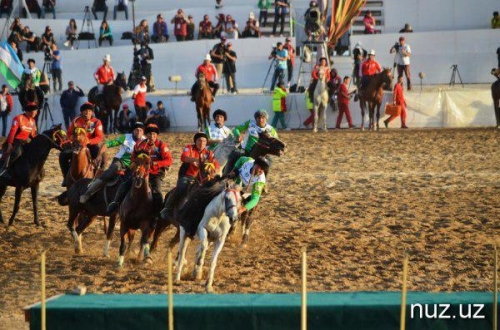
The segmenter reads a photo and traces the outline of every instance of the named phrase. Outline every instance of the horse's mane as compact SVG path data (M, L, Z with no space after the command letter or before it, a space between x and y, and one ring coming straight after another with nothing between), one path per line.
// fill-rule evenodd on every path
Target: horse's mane
M181 208L178 213L177 219L180 225L184 227L188 236L191 237L195 235L198 226L203 217L205 209L212 200L214 198L224 190L226 185L227 179L217 178L208 182L202 187L192 189L188 195L186 203Z

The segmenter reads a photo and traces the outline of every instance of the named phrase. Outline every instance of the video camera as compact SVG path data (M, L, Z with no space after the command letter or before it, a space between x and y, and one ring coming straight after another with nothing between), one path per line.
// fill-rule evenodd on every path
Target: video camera
M402 45L398 42L394 42L396 43L393 45L393 49L394 48L396 52L398 52L401 46Z
M276 57L277 53L278 49L277 51L277 46L273 45L272 48L272 50L270 54L271 57L274 58Z
M47 61L52 61L53 58L52 55L51 51L49 47L47 47L46 49L45 47L44 54L44 61L49 62Z

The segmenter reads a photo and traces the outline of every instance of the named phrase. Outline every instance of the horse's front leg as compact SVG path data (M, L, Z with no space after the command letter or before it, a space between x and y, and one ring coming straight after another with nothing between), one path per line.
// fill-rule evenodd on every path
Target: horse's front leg
M314 114L313 129L313 133L316 133L318 129L318 117L319 105L315 104L314 103L313 110Z
M381 104L377 104L376 120L376 129L378 132L379 128L380 112L380 110Z
M220 238L215 241L213 250L212 257L210 264L210 268L208 276L205 287L207 293L211 293L214 292L213 287L213 283L215 270L218 258L219 255L224 245L228 229Z
M7 189L7 185L0 185L0 204L1 202L3 197ZM0 223L4 224L5 223L4 221L2 212L2 208L0 206Z
M121 267L123 266L124 262L124 256L127 245L125 240L125 236L128 232L127 233L127 229L125 229L123 223L120 229L120 242L119 253L118 266ZM129 242L129 246L131 244L130 240Z
M369 103L369 130L373 130L374 128L374 105L371 104L373 103Z
M200 241L196 256L196 262L193 276L197 280L201 280L202 278L204 262L205 257L207 249L208 249L208 233L206 229L207 228L201 227L203 228L199 228L197 233L199 237Z
M105 257L109 257L109 249L111 242L111 240L115 226L116 222L116 214L114 214L110 216L109 221L109 225L106 232L106 240L104 249L103 254Z
M250 231L250 228L253 221L252 217L254 210L255 209L251 209L251 210L244 213L242 220L242 230L243 234L241 246L243 248L245 248L247 244Z
M181 280L182 270L182 268L185 263L185 257L187 249L188 246L191 240L189 237L187 237L184 229L181 225L180 230L180 238L179 251L177 261L177 271L175 280L177 281L177 282Z
M365 127L365 116L366 104L360 100L361 118L361 130L364 131Z
M201 111L201 108L197 108L197 112L198 126L198 130L201 131L203 123L203 119Z
M19 210L19 206L21 197L23 190L24 189L20 187L16 187L15 192L15 202L13 212L9 220L8 226L11 226L13 223L16 215Z

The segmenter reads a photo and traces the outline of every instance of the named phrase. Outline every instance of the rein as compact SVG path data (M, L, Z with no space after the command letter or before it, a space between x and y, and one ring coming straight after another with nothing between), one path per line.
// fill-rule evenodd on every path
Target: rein
M64 144L69 142L67 141L63 142L61 139L61 143L58 145L52 138L48 136L44 133L40 134L40 135L46 138L50 141L53 146L59 150L62 150L62 145L64 145ZM55 132L54 134L56 134Z

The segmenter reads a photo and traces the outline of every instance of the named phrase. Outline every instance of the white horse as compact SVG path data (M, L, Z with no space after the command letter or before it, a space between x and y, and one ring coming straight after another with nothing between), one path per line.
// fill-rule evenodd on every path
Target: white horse
M218 162L220 167L221 172L222 172L228 161L229 156L232 151L236 150L236 140L234 136L235 135L230 134L229 136L225 138L215 147L214 151L214 155Z
M314 95L313 99L314 103L314 120L313 131L315 134L318 130L318 122L321 114L322 125L322 129L327 132L326 112L328 104L329 95L328 94L328 88L326 78L326 71L328 68L323 69L319 69L318 74L319 78L314 91Z
M210 265L210 269L205 286L206 292L213 292L213 282L215 269L218 257L222 249L231 226L236 223L238 216L238 210L241 204L242 198L239 190L235 188L226 188L215 197L211 201L206 208L201 222L198 224L195 235L200 239L200 244L197 251L196 258L196 263L194 273L194 277L199 281L202 277L204 260L209 244L215 242ZM180 224L180 237L179 252L177 262L177 268L176 281L180 281L183 265L187 263L185 257L188 246L193 236L189 235L188 231L192 224Z

